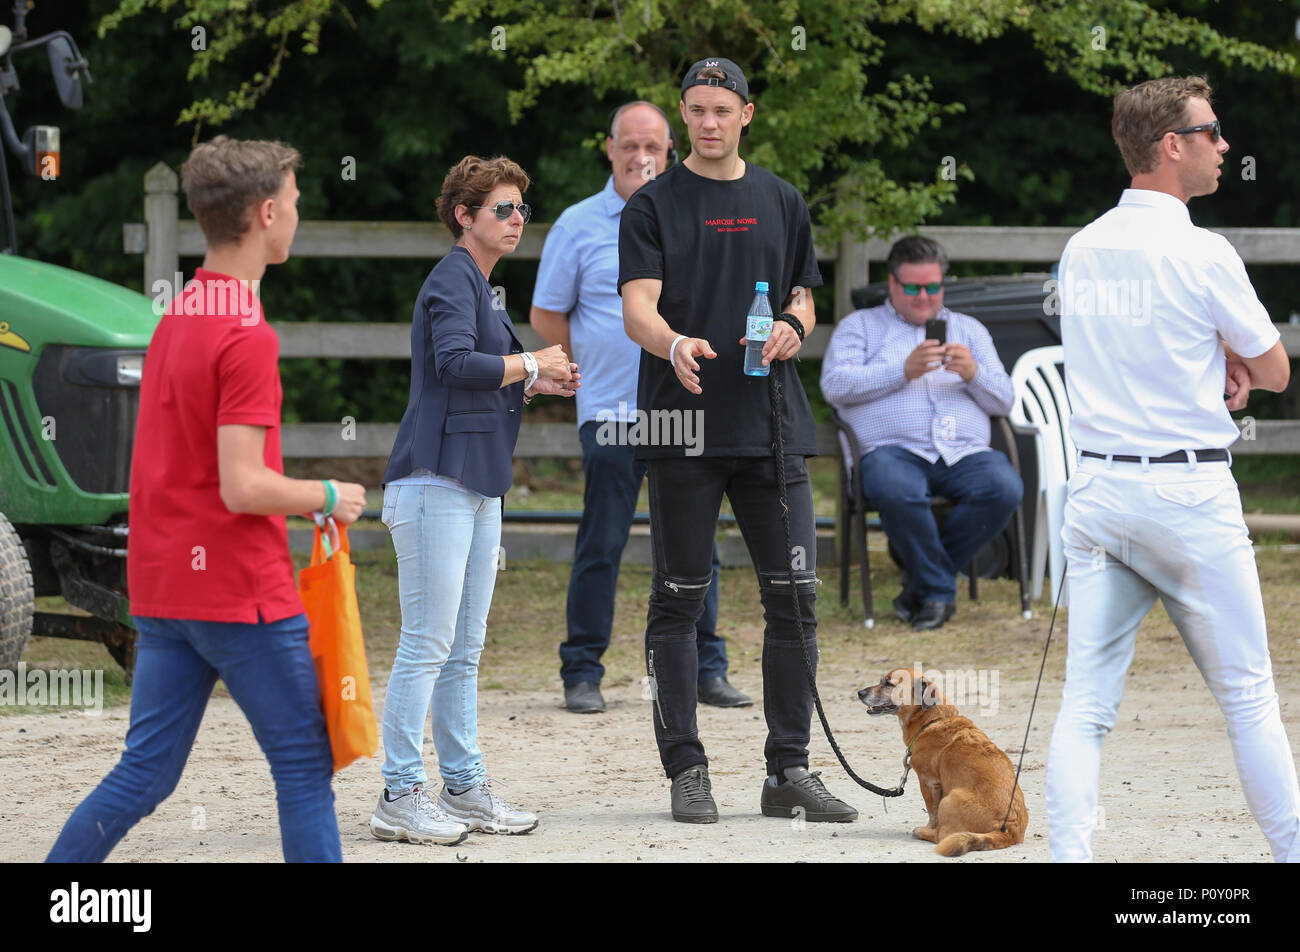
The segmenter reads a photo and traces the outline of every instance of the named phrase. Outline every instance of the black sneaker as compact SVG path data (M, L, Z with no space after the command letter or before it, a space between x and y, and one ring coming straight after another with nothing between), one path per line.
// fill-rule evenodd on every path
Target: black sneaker
M570 712L579 713L603 713L606 709L604 700L597 683L591 682L584 682L565 688L565 706Z
M672 814L675 821L693 823L713 823L719 821L716 804L711 795L711 786L707 766L695 766L681 772L672 781L671 796Z
M810 822L850 822L858 819L858 811L829 793L819 778L821 772L810 772L804 767L793 767L785 769L785 781L778 784L776 776L770 776L765 780L761 797L761 811L764 816L788 818L799 816Z
M732 686L725 677L718 677L699 682L698 687L698 699L700 703L726 708L751 706L753 702L751 698Z

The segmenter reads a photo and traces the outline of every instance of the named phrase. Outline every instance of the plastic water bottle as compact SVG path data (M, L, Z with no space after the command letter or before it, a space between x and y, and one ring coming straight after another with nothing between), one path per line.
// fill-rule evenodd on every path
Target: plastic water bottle
M768 282L758 281L755 285L755 295L748 311L744 373L751 376L767 376L770 371L770 365L764 366L762 362L764 348L771 334L773 319L773 314L768 297Z

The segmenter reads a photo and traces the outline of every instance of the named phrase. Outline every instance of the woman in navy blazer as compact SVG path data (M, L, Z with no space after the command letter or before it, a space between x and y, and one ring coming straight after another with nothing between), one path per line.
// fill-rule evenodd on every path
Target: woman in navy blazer
M421 288L413 313L411 393L384 478L383 521L391 531L398 560L402 631L387 690L383 718L385 787L369 826L378 839L431 843L457 843L471 830L522 834L536 827L538 817L504 802L490 787L477 741L477 673L498 564L502 497L509 487L522 407L536 392L572 396L578 384L577 370L559 346L526 354L488 280L497 259L515 249L531 212L521 199L530 182L525 172L510 159L467 156L447 173L437 203L438 213L456 240L451 252L434 267ZM444 784L436 799L429 797L422 750L425 723L432 703L434 743Z

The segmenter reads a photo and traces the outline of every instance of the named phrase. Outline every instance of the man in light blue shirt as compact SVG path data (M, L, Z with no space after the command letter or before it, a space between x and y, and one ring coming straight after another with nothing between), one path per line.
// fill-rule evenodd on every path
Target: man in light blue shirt
M986 542L1004 531L1024 492L1021 479L1004 455L989 448L990 417L1010 413L1015 391L986 330L976 319L943 308L943 279L947 261L941 245L930 239L911 235L896 242L888 255L889 301L880 307L855 311L838 322L824 359L820 383L825 396L850 425L865 454L860 462L863 488L908 573L903 591L893 604L899 617L921 631L941 627L955 612L956 574ZM932 494L947 497L955 502L941 530L929 505ZM926 334L926 321L936 318L946 321L946 341L942 344Z
M634 459L635 447L610 441L608 435L627 432L616 423L636 420L636 395L641 348L625 334L618 286L618 241L620 216L628 198L675 159L667 116L652 104L639 101L626 104L613 113L606 148L613 172L602 191L566 209L551 228L542 253L529 323L550 344L560 344L583 368L583 386L578 392L577 409L585 477L584 508L577 534L567 605L567 639L559 646L567 709L577 713L598 713L606 708L599 687L605 670L599 660L610 642L617 577L645 471L644 464ZM716 633L719 564L715 546L712 581L697 629L700 701L726 707L749 706L753 701L728 683L725 643Z

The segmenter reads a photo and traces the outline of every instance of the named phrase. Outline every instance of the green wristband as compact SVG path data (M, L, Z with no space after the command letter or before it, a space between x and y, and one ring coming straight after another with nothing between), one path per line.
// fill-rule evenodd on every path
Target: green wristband
M325 490L325 501L322 513L323 516L328 516L332 513L337 501L337 494L332 484L329 480L322 480Z

